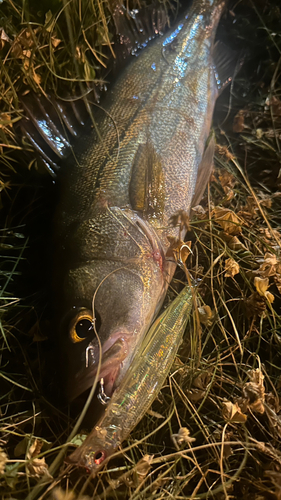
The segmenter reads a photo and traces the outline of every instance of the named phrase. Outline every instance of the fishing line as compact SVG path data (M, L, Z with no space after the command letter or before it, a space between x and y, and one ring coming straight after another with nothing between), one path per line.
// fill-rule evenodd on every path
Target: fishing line
M113 211L108 207L107 208L108 210L112 216L123 229L127 232L129 236L139 249L142 253L142 248L130 233L118 218L118 217L114 215ZM117 208L121 212L122 216L130 222L133 227L134 225L131 219L125 214L123 212L119 207L114 207Z
M117 124L112 115L103 107L94 102L90 102L91 104L99 109L105 113L111 120L113 124L116 131L117 139L117 146L118 150L117 151L116 163L118 162L120 150L120 135L119 133ZM113 159L109 152L108 153L108 157ZM100 134L98 134L100 141L101 139ZM102 81L103 84L107 82Z

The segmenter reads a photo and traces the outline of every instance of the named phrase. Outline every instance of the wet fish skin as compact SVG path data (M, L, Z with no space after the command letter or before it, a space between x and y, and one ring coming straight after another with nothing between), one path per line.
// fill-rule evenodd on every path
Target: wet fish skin
M72 399L92 385L96 375L100 350L94 331L89 327L79 339L70 336L70 327L76 314L79 321L81 308L91 318L93 307L102 348L102 355L108 359L102 365L99 377L105 378L105 390L109 395L122 379L136 350L162 303L176 264L165 257L169 244L167 236L177 236L177 229L169 226L169 219L178 210L189 212L194 194L199 167L204 161L204 149L210 129L214 106L218 94L212 59L215 33L224 5L224 0L195 0L193 7L176 29L143 50L129 65L108 94L104 109L100 109L95 117L99 134L95 130L82 138L74 151L75 159L69 161L61 180L62 189L60 205L57 212L55 285L58 331L69 398ZM208 180L209 174L200 177L199 191L201 195Z
M82 445L70 455L67 461L85 469L94 474L99 470L118 447L128 436L147 411L160 391L174 360L188 322L192 306L192 288L187 285L154 323L147 334L144 344L133 360L126 374L109 402L104 415Z

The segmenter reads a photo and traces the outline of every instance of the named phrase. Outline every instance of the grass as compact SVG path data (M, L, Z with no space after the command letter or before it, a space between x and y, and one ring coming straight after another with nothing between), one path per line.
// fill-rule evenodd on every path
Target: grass
M1 331L0 491L3 499L29 499L81 500L86 498L172 499L281 499L281 419L280 418L281 356L280 289L281 289L280 237L280 169L281 94L280 65L280 9L277 2L243 2L230 6L234 12L222 20L218 34L235 49L246 51L246 61L228 93L220 96L215 114L216 141L215 167L208 189L199 207L194 210L187 239L191 241L193 253L186 262L194 278L199 279L197 305L191 326L158 399L124 444L120 453L95 480L80 474L71 474L63 462L65 443L74 433L75 420L53 406L43 394L43 376L48 370L45 359L53 349L44 339L48 324L44 271L32 260L38 247L38 212L42 218L42 207L46 206L45 177L38 171L31 146L22 143L16 124L23 113L18 95L31 89L60 96L85 91L106 76L105 67L113 60L109 42L112 40L113 26L106 2L62 3L54 1L42 6L38 15L36 3L5 2L0 22L9 42L2 33L0 112L2 231L0 232ZM179 271L173 281L168 299L172 299L184 277ZM40 279L29 284L33 266L40 270ZM32 192L28 205L23 201ZM43 217L48 218L48 211L43 208Z

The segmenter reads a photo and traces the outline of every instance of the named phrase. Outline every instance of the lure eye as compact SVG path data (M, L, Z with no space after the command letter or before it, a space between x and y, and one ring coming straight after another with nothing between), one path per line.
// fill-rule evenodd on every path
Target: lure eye
M93 331L93 321L92 312L86 309L83 309L73 318L70 324L70 336L73 343L81 342L87 338Z
M96 465L100 465L105 459L106 458L106 454L105 451L101 450L100 450L96 452L94 456L94 461Z

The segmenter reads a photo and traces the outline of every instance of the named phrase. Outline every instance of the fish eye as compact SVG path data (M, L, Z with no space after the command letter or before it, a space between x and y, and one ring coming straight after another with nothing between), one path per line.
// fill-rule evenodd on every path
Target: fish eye
M87 338L93 331L94 326L93 325L93 319L92 312L87 309L81 309L78 313L72 320L70 324L70 328L69 330L71 339L73 343L81 342Z
M98 465L102 463L105 459L106 458L106 454L104 450L100 450L96 452L94 456L94 461L96 465Z

